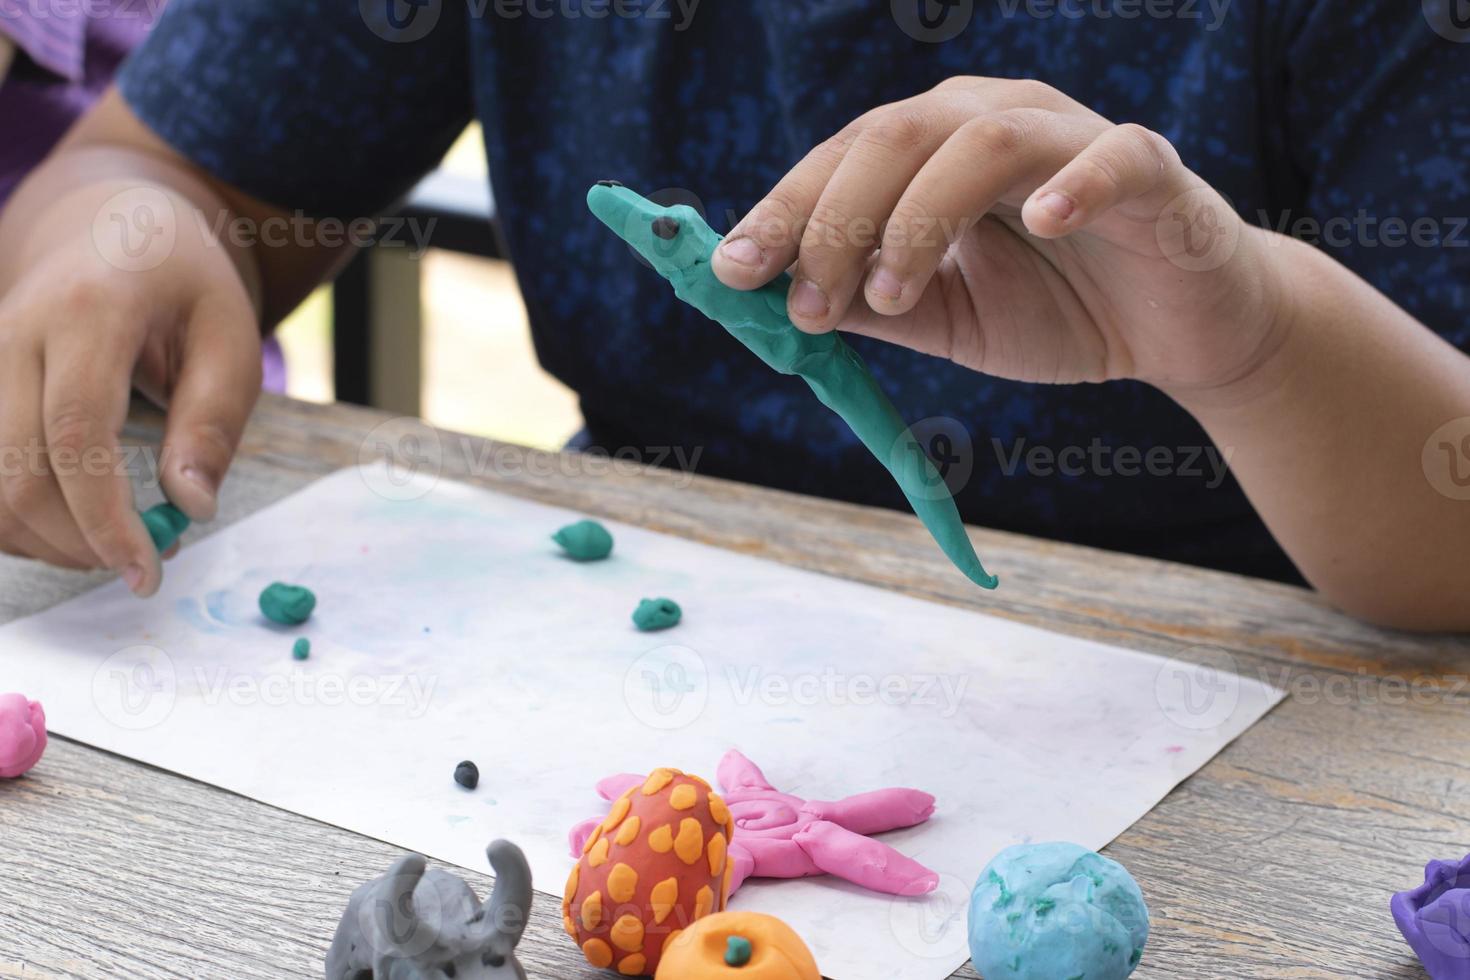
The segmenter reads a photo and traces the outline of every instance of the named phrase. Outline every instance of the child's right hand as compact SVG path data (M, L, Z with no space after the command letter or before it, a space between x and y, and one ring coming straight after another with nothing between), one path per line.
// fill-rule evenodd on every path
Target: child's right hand
M71 568L106 568L118 571L135 594L151 595L161 583L160 560L135 508L131 477L159 478L166 497L196 521L213 518L220 486L260 387L259 317L232 253L215 240L186 197L139 178L85 183L59 195L21 192L0 226L0 548ZM161 457L126 456L118 445L133 387L168 410Z

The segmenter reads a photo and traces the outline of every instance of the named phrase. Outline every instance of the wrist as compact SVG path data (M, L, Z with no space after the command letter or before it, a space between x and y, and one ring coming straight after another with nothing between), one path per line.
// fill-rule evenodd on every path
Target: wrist
M1256 226L1244 226L1239 244L1244 253L1238 295L1246 297L1218 329L1246 331L1257 335L1247 356L1211 384L1187 386L1160 384L1159 389L1198 418L1201 414L1236 410L1264 404L1288 385L1302 363L1306 317L1301 316L1310 300L1315 274L1312 267L1321 257L1314 248L1299 241Z

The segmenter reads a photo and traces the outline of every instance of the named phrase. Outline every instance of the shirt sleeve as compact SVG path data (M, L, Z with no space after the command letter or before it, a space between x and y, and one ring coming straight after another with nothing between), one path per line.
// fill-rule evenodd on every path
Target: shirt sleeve
M78 81L83 77L85 50L85 19L82 10L75 6L59 5L42 13L25 4L0 4L0 32L39 67L69 81Z
M1288 153L1300 181L1305 214L1286 215L1279 230L1310 240L1378 288L1416 318L1462 350L1470 352L1470 158L1464 151L1470 136L1470 32L1453 32L1426 13L1434 5L1398 0L1304 0L1290 5L1299 15L1289 41L1286 116Z
M284 209L344 218L376 214L395 202L435 166L471 118L472 103L464 4L450 2L408 5L340 0L172 0L150 37L125 64L117 80L123 97L144 123L187 158L225 183ZM407 11L407 17L388 24L369 10Z

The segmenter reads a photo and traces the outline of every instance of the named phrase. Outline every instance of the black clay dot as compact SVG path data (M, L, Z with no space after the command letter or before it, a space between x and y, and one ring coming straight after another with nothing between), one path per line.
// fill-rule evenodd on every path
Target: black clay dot
M651 228L655 236L664 240L672 240L680 233L680 225L677 220L665 216L661 216L653 220Z
M503 966L505 962L505 957L498 953L487 953L482 956L482 965L497 968Z
M619 182L615 180L597 180L597 186L606 187L622 187L623 185Z
M479 779L479 772L477 766L471 761L463 761L455 768L454 779L459 785L472 790L477 787Z

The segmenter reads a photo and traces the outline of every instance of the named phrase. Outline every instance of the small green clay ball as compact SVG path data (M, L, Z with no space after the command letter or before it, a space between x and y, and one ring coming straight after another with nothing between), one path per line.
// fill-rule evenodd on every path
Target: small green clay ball
M311 650L311 644L309 639L304 637L296 639L292 651L293 658L299 661L303 661L309 658Z
M316 597L310 590L304 587L277 582L270 585L260 594L259 605L262 612L272 622L284 625L298 625L305 622L311 615L316 604Z
M731 967L743 967L749 963L753 954L752 943L747 939L740 936L730 936L727 940L727 944L724 956L724 962Z
M600 523L590 520L583 520L562 528L553 535L553 540L564 549L568 557L575 561L586 562L601 560L609 556L613 547L613 536Z
M667 598L643 599L633 614L633 621L640 631L648 632L668 629L678 624L683 613L677 603Z
M190 519L173 505L165 503L151 508L147 511L141 513L141 517L156 549L161 554L173 546L190 524Z

